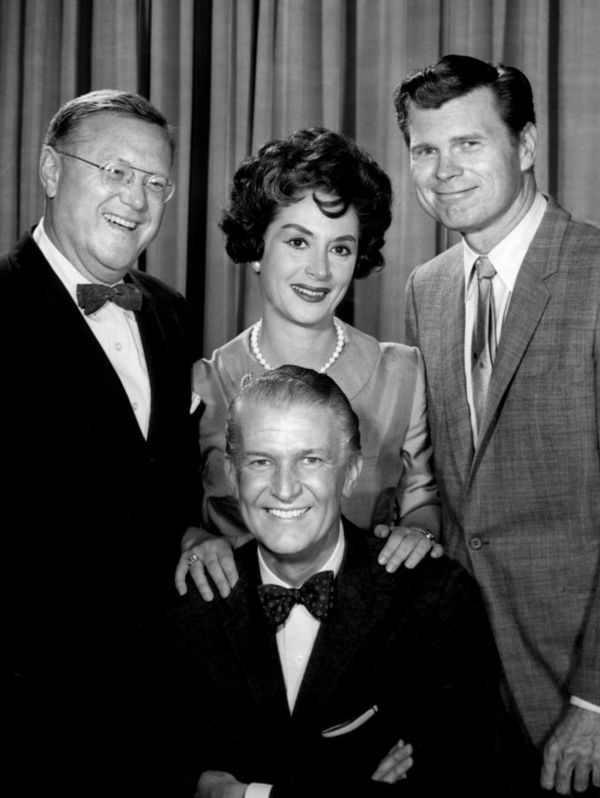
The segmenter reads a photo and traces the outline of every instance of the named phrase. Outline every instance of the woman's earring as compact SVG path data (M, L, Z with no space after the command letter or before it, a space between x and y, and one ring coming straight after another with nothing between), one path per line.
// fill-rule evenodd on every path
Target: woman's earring
M251 267L253 271L257 274L261 273L260 272L261 267L259 261L252 261L251 263Z

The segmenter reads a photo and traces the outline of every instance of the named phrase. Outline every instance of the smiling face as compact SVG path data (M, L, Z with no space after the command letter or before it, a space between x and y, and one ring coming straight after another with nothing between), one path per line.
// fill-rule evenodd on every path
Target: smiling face
M45 230L53 243L77 270L94 282L115 283L132 267L140 254L151 242L159 230L165 207L158 196L146 191L142 183L143 173L137 172L134 185L109 188L103 182L99 168L59 154L53 147L45 147L40 163L40 173L47 197L44 215ZM171 151L166 134L159 126L137 118L111 112L100 112L83 119L67 139L59 143L58 149L101 165L111 161L141 169L154 174L169 176L171 167Z
M513 229L530 207L535 195L535 181L531 169L534 162L536 146L536 133L534 125L526 124L517 142L499 114L493 92L489 87L480 87L456 99L449 100L438 109L423 109L411 104L409 114L410 157L411 171L418 199L425 211L449 229L460 232L477 251L487 252Z
M331 218L324 215L310 193L293 204L281 208L265 232L263 256L260 263L260 270L264 317L279 316L298 324L328 328L335 309L345 295L353 275L356 262L359 238L359 225L356 211L350 206L340 218ZM328 195L316 194L319 201L336 200Z
M227 470L245 523L257 540L270 567L289 583L298 584L318 570L326 561L335 547L338 535L341 499L350 495L360 473L360 457L348 462L341 432L334 413L329 407L302 403L289 406L272 407L263 402L245 402L240 411L239 422L241 445L234 462L227 460Z

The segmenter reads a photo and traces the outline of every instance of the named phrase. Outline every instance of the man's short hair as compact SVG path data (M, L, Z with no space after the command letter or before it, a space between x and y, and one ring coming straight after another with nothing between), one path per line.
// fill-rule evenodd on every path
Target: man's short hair
M64 104L56 113L50 123L44 139L44 146L54 147L72 137L83 120L94 114L109 112L136 118L149 123L158 125L165 133L173 157L175 150L175 141L172 129L161 112L157 109L145 98L140 95L112 89L103 89L78 96Z
M230 404L226 430L226 452L232 461L237 464L241 446L240 414L243 407L249 404L258 404L276 408L285 408L298 406L321 407L331 410L340 435L340 441L346 463L350 463L360 455L361 451L359 421L346 396L336 383L329 376L304 367L286 364L258 376L248 375L242 380L242 386L239 394Z
M410 104L422 109L437 109L449 100L459 98L479 87L489 87L494 94L499 114L513 136L517 138L527 123L535 124L535 113L531 86L526 76L516 68L493 64L468 56L450 54L421 70L411 73L395 88L394 101L399 126L406 142L410 144L409 126Z

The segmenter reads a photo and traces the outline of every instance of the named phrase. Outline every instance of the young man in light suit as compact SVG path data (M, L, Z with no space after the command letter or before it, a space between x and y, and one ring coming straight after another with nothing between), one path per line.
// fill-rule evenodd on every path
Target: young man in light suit
M136 700L136 683L139 678L144 624L166 601L182 532L194 520L189 498L196 458L196 442L190 414L190 371L195 346L183 297L152 277L134 269L137 259L158 233L167 202L174 190L171 178L174 144L167 121L144 97L107 89L75 98L60 109L50 124L40 157L40 176L45 195L44 217L0 262L0 461L1 507L0 577L3 637L1 703L5 764L3 775L11 796L30 796L46 790L63 796L141 794L142 708Z
M515 732L531 775L520 783L524 794L532 796L540 783L561 794L600 785L600 447L599 443L600 229L577 220L537 189L534 171L537 137L531 87L522 72L465 56L449 55L400 83L394 96L399 123L409 149L412 175L419 203L437 221L462 235L463 241L412 272L407 285L407 337L424 355L428 384L428 408L444 515L445 550L473 573L482 589L506 675L506 698L521 729Z
M447 559L427 559L416 568L389 573L376 562L381 544L340 517L340 498L349 496L359 478L361 462L358 420L344 394L329 376L288 364L248 381L231 407L227 436L227 470L246 525L256 539L234 552L239 578L228 597L205 602L197 590L190 590L162 622L162 671L148 698L152 704L162 695L161 727L177 754L165 780L171 796L191 795L198 781L197 798L328 798L358 796L504 795L488 771L492 726L498 704L496 654L475 583L461 567ZM315 580L323 582L302 595Z

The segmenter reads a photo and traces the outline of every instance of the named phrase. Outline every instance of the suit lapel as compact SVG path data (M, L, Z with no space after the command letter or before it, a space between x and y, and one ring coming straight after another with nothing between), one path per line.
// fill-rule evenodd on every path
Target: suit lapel
M343 562L336 581L336 592L332 618L321 625L301 686L293 712L293 723L301 727L311 723L321 707L325 706L332 691L340 682L343 672L351 666L356 652L388 606L384 603L375 604L370 575L368 551L364 541L364 533L357 530L349 522L343 521L346 532L346 547Z
M472 458L472 434L466 388L464 352L465 304L463 257L462 245L454 248L448 255L452 260L443 271L443 277L440 322L441 335L440 344L444 390L445 418L446 433L458 473L464 481L468 474Z
M497 358L491 378L486 409L481 428L480 439L471 470L471 480L488 444L499 415L502 400L526 352L532 338L542 318L551 295L543 280L558 269L560 248L569 216L550 199L544 216L520 269L501 335Z
M87 383L87 393L99 407L109 401L114 409L113 416L129 426L133 434L143 442L142 436L126 393L118 376L80 311L31 238L25 240L23 250L18 256L30 269L29 291L30 307L36 320L36 324L41 325L45 335L53 342L50 348L63 363L72 363L69 372L79 374L78 379Z
M290 722L290 718L284 681L274 632L268 627L258 598L257 587L260 581L256 549L256 544L252 542L246 545L240 553L241 557L237 562L240 575L236 587L224 605L225 609L224 629L239 663L240 678L244 678L261 716L271 723L275 729L284 730Z
M313 723L316 714L339 681L344 670L352 663L353 656L386 605L374 606L366 547L361 535L350 523L344 522L350 533L346 537L346 549L341 570L336 581L336 598L331 621L322 624L316 639L295 705L292 720L293 724L299 727ZM270 715L270 722L281 731L290 725L290 717L285 686L275 635L266 624L256 589L260 581L255 544L248 544L240 553L243 557L243 565L238 559L238 566L242 568L238 584L226 603L225 631L240 665L240 671L258 708L263 715Z
M141 289L143 296L142 308L135 313L147 367L151 394L151 409L148 432L148 441L154 436L157 426L157 420L160 419L163 398L161 392L163 387L168 387L168 380L163 379L166 369L165 357L167 359L166 343L167 337L163 331L160 314L157 312L156 303L152 295L134 273L130 273L125 277L126 282L132 282Z

